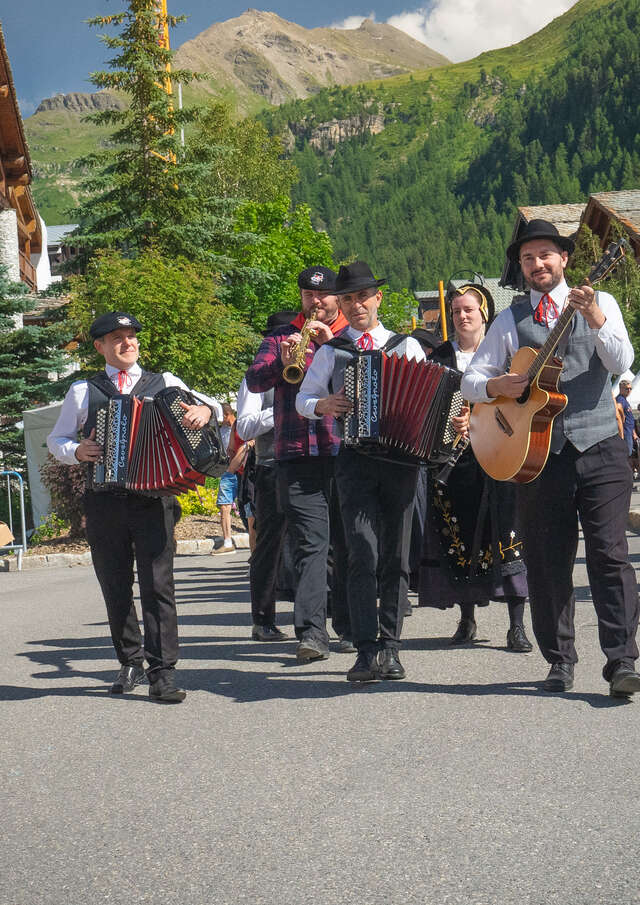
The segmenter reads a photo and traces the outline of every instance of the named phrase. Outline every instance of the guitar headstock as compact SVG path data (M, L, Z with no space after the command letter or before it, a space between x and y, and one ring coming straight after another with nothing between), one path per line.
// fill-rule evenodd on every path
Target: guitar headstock
M619 241L610 243L600 260L594 265L589 274L588 282L592 285L600 281L612 271L619 263L625 255L629 246L625 239L620 239Z

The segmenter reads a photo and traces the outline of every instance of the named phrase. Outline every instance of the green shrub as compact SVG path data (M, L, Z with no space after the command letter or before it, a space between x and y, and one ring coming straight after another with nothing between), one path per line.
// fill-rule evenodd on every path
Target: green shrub
M194 515L215 516L219 512L216 502L219 480L217 479L207 479L205 487L200 487L195 490L191 490L177 497L182 510L183 517Z
M49 515L46 519L33 533L29 541L29 546L33 547L53 538L60 537L69 527L69 522L61 518L54 512Z

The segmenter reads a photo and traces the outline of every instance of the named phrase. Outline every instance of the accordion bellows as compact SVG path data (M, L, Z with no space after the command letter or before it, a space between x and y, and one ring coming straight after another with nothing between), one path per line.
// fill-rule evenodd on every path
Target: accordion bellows
M192 395L179 387L167 387L152 397L139 398L129 395L114 396L96 410L96 440L104 449L102 460L94 465L88 482L92 490L118 489L176 495L204 484L207 476L216 476L222 473L227 462L217 427L192 430L182 427L184 412L179 402L193 405L196 401Z
M446 461L451 449L455 434L451 425L451 418L459 414L462 404L460 389L461 372L435 362L414 360L376 350L361 353L346 365L344 374L345 394L353 403L353 412L344 419L344 446L391 459L396 455L403 458L426 461L436 464Z

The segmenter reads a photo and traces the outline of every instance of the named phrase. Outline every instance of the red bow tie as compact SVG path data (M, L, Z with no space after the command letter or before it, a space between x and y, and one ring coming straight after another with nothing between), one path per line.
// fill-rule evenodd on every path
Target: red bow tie
M356 342L358 349L363 350L371 350L374 348L372 336L368 332L364 332L358 339Z

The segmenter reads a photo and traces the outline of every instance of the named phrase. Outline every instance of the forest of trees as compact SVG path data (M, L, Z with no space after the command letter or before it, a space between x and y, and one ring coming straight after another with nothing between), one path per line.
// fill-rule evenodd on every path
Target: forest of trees
M503 69L481 74L477 81L463 86L447 115L434 124L429 82L416 83L414 103L393 104L387 88L332 89L305 103L297 102L265 116L268 127L281 131L290 122L296 139L291 157L301 176L293 191L294 201L310 204L315 224L328 230L337 260L362 256L396 288L428 289L460 268L474 268L495 276L501 272L517 205L584 202L591 192L640 187L640 110L636 90L640 75L640 3L636 0L618 0L606 9L583 17L572 26L569 51L544 75L518 85ZM379 135L363 134L323 153L309 145L310 130L325 117L350 116L376 107L385 111L385 130Z

